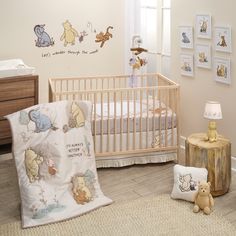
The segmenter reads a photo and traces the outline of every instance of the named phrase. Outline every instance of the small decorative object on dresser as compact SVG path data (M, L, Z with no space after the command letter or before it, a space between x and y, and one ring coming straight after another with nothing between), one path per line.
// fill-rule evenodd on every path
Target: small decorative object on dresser
M38 75L24 75L19 76L0 78L0 152L6 151L10 151L9 148L5 149L11 142L11 132L9 123L3 116L20 110L36 104L38 103Z
M231 176L231 145L230 141L219 135L215 142L210 142L205 139L206 135L205 133L197 133L191 135L187 138L185 143L186 157L186 165L189 166L200 167L204 167L208 169L208 181L211 182L211 194L214 196L218 196L224 194L228 192L230 186Z

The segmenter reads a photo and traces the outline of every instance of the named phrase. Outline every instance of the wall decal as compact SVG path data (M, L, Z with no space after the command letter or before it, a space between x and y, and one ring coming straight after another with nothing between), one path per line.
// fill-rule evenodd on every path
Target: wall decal
M64 39L64 45L66 48L67 44L69 44L74 45L75 43L75 38L78 37L79 37L78 32L72 27L71 23L67 20L63 23L62 23L64 30L64 31L60 39L62 42Z
M53 45L56 46L52 52L52 50L44 51L42 52L41 56L46 59L46 58L50 58L55 56L72 55L74 56L95 54L99 52L100 48L104 46L105 42L112 38L113 34L110 32L113 28L113 26L108 26L105 32L101 30L98 34L93 24L89 21L85 27L81 26L79 28L83 30L78 31L74 28L69 20L65 20L62 24L64 30L62 34L59 33L59 38L63 43L64 47L61 48L62 44L60 43L55 44L53 38L48 35L45 31L45 25L35 25L34 30L37 37L37 42L35 39L35 43L37 47L48 47ZM67 46L75 48L74 49L68 48L68 50L65 49ZM138 60L142 64L143 60Z
M40 47L47 47L52 46L54 45L54 41L53 38L50 37L46 31L45 33L45 28L44 30L45 24L42 25L35 25L34 30L35 33L37 37L37 40L35 40L35 46Z
M88 34L85 30L81 32L80 31L79 40L80 43L83 42L85 36L88 36Z
M108 26L106 30L106 33L100 32L100 33L96 35L96 39L95 42L100 43L101 41L100 47L103 47L105 42L109 40L109 39L113 37L113 36L109 31L110 29L114 29L113 28L112 26Z
M87 28L89 28L91 32L92 33L96 33L96 29L94 29L92 23L90 22L87 23Z
M95 50L90 52L89 54L93 54L98 52L98 49Z

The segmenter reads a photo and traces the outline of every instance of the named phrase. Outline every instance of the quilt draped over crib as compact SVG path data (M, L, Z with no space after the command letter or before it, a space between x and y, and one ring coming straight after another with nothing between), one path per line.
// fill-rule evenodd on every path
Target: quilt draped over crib
M37 105L7 116L10 122L13 135L13 151L18 177L22 206L22 225L24 228L59 221L80 215L97 208L112 203L111 199L105 197L101 190L98 180L95 162L93 141L91 131L91 114L92 106L90 102L82 101L60 101L58 102Z

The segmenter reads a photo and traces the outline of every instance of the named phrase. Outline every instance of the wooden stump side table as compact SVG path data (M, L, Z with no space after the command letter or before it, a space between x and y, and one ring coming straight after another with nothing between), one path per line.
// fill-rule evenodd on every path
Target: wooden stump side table
M226 139L221 136L219 136L217 141L212 143L205 141L206 133L197 133L189 136L186 140L185 144L186 164L187 166L200 167L200 168L205 167L208 171L208 179L211 183L211 194L214 196L219 196L224 194L228 192L231 180L231 145L230 141Z

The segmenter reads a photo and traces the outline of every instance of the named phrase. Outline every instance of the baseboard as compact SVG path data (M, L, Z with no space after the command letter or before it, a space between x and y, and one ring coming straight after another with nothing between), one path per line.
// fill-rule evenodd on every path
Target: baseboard
M236 173L236 157L231 157L231 167L232 171L235 171Z
M180 136L180 148L183 150L185 150L185 143L186 137L182 136Z
M180 136L180 149L184 151L185 149L185 143L186 137L184 136ZM235 171L236 173L236 157L231 156L231 167L232 171Z

